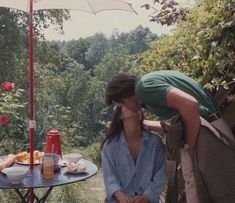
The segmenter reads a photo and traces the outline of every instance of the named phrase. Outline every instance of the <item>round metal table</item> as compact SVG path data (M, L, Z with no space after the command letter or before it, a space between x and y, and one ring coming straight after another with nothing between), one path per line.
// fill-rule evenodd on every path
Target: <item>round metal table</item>
M91 162L86 160L82 159L83 163L87 166L86 172L77 174L73 174L69 173L62 167L59 171L54 173L54 178L51 180L47 180L43 179L40 165L34 165L33 169L31 171L29 166L28 165L14 164L14 166L26 167L30 170L26 176L20 184L14 184L10 183L5 174L1 173L0 174L0 189L14 189L21 199L22 203L30 202L29 201L29 193L30 189L39 188L43 188L47 187L48 189L44 195L40 198L39 199L33 191L33 202L35 199L37 203L45 202L47 198L51 192L54 186L57 186L69 184L81 181L83 181L95 175L98 170L97 166ZM20 189L28 189L28 191L24 194L22 194L22 190Z

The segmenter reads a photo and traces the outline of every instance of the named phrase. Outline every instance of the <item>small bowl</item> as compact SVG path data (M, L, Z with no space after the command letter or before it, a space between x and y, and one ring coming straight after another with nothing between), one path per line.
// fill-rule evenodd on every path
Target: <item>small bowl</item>
M63 160L64 160L69 164L73 163L77 163L82 157L82 155L77 153L71 153L73 154L69 154L63 155Z
M14 184L18 184L22 182L23 179L26 175L28 171L27 169L20 167L10 167L12 168L7 168L3 170L3 174L4 173L6 174L9 181Z

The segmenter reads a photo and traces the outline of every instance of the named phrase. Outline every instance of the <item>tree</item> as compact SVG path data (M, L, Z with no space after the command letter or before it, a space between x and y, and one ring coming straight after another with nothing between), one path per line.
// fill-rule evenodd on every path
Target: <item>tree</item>
M0 32L0 49L5 51L1 51L0 60L0 71L1 73L0 80L11 80L18 81L19 75L23 76L22 75L25 70L25 68L28 64L28 22L28 15L22 11L18 11L11 9L4 8L0 8L0 25L1 23ZM70 16L67 10L52 10L50 11L39 11L34 13L34 34L35 40L43 38L42 28L47 28L51 24L57 25L57 29L62 32L63 26L63 21L68 19ZM20 81L23 83L24 80Z
M100 62L102 58L107 52L108 45L108 41L104 35L105 34L99 33L90 38L91 42L90 46L87 51L85 59L90 62L90 68L94 67L94 65L96 65Z
M128 60L131 58L129 56L125 54L125 52L123 53L108 53L104 56L102 60L95 68L95 75L96 79L101 81L108 82L111 78L114 75L120 72L128 72L131 68L131 64Z
M0 32L0 47L1 51L0 60L0 70L1 74L0 77L0 81L4 81L7 80L17 82L14 78L18 78L14 75L17 73L14 71L22 67L20 66L25 63L25 59L26 55L25 46L27 46L27 42L25 39L26 35L27 37L26 31L22 25L16 22L20 15L14 12L11 12L7 9L2 9L1 7L0 12L0 25L1 23Z
M135 29L129 33L128 32L128 36L126 40L127 45L129 53L130 54L134 54L141 53L145 51L149 48L149 44L148 43L150 42L158 39L158 36L151 33L152 32L148 29L150 28L145 28L142 26L137 26L136 29Z
M91 45L91 43L90 38L84 38L86 39L81 38L78 40L73 40L68 42L66 46L66 48L68 55L72 58L78 63L84 65L85 69L89 69L90 65L91 66L89 62L86 57L86 53L87 53L89 48Z
M128 33L122 33L114 32L111 36L109 42L111 51L116 52L125 52L129 54L137 54L141 53L145 51L149 48L149 44L150 42L158 39L158 37L157 35L152 33L148 28L141 26L137 26L136 28Z

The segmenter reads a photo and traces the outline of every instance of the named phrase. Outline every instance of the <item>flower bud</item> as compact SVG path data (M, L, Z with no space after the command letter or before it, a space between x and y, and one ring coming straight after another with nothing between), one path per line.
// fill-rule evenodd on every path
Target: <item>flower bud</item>
M0 125L5 125L9 124L10 121L10 117L7 115L4 115L0 116Z
M1 84L1 89L6 92L10 92L14 89L15 85L14 83L9 82L5 82Z

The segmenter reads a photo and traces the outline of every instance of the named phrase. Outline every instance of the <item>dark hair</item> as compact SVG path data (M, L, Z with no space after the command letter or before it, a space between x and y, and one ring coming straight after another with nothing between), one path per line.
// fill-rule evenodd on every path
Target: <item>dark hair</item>
M100 148L101 148L102 151L103 146L105 143L105 142L109 140L110 141L113 137L118 136L121 131L123 128L123 123L121 117L121 107L115 107L115 110L114 110L110 125L105 135L106 135L106 136L102 143Z
M106 89L106 94L105 103L108 105L112 105L114 101L115 102L121 102L122 100L122 99L135 95L135 90L136 76L125 74L120 74L113 76L111 80L109 82Z
M100 150L101 148L101 151L105 143L110 141L115 137L120 135L120 133L123 129L123 120L121 118L122 113L121 111L121 107L115 107L115 108L111 121L110 125L105 135L107 135L101 144ZM143 125L144 115L142 111L141 112L141 117L140 122L142 130L143 129Z

